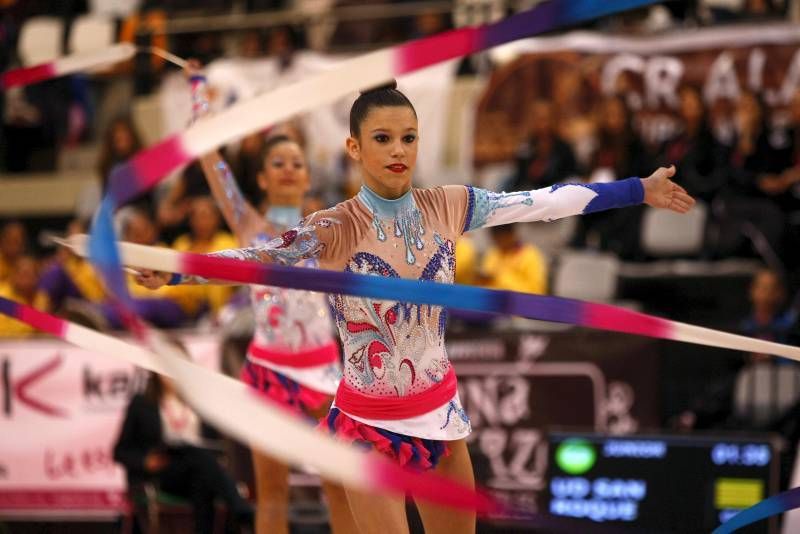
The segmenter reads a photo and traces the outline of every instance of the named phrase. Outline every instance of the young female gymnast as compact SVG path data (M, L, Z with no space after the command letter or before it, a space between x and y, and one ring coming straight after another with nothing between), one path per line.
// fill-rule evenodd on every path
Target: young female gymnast
M272 399L317 421L327 412L341 377L341 358L326 298L324 294L263 286L251 286L251 301L255 317L255 331L241 375L242 380ZM301 209L310 181L304 153L298 144L283 135L266 140L262 155L263 167L258 177L259 187L267 194L268 208L260 214L244 197L226 162L215 152L201 158L201 165L214 197L240 245L257 247L282 234L302 219ZM288 534L289 466L255 450L253 456L257 493L256 530L258 534ZM346 534L355 530L344 491L339 485L323 482L334 534ZM196 63L191 63L190 74L194 118L200 118L209 108L206 97L205 80L199 73ZM307 266L316 267L317 261L310 258L304 262Z
M454 242L461 233L483 227L537 220L549 221L568 216L643 203L684 213L695 201L681 188L669 180L675 168L659 168L648 179L633 178L605 184L559 184L538 190L498 194L470 186L449 186L425 189L411 187L419 141L418 119L410 101L392 85L363 92L352 106L346 151L359 164L364 184L356 197L309 216L296 227L264 245L215 253L228 257L291 265L309 258L317 259L321 268L392 277L452 283L454 274ZM459 399L454 372L444 348L445 310L435 306L333 295L334 314L344 347L344 374L332 408L321 426L344 441L368 444L406 466L432 470L471 486L475 483L465 440L471 427ZM362 534L407 533L404 499L346 490L351 509ZM417 504L427 534L475 532L475 515L421 502ZM170 280L197 284L197 278L144 271L140 283L156 288Z

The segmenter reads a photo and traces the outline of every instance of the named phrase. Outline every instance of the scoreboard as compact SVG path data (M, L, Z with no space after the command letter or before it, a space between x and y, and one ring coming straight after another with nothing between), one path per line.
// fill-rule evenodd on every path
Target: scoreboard
M547 485L540 510L554 516L618 526L625 525L652 532L708 533L730 517L777 492L778 466L775 444L765 435L754 439L727 437L723 438L681 434L675 435L658 435L612 436L596 434L553 432L549 434ZM767 520L747 529L748 533L772 533L775 527Z

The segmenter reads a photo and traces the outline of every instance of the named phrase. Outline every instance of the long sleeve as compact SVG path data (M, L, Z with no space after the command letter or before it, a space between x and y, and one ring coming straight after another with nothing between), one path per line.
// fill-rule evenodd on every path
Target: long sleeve
M334 208L309 215L300 225L285 232L279 236L262 245L217 251L208 256L228 258L265 263L275 263L291 266L308 259L318 259L321 263L340 254L349 245L348 235L352 235L352 224L347 217L342 216L340 210ZM180 275L176 273L168 285L208 283L208 281L200 277L188 275Z
M213 196L222 213L224 218L230 229L240 237L245 234L249 227L257 226L261 221L261 217L245 198L229 166L220 156L218 152L214 151L201 157L200 161L203 172ZM209 108L207 84L204 76L193 76L190 80L192 99L192 123L201 119L208 114Z
M546 188L510 193L495 193L483 189L467 186L466 214L464 218L463 231L518 222L544 221L548 222L570 216L641 204L644 198L644 191L640 178L630 178L625 180L608 183L582 184L557 184Z
M127 409L122 427L113 451L113 456L114 460L122 465L128 473L137 476L145 473L144 461L147 454L147 450L142 442L139 429L140 417L144 400L140 397L136 396L131 401Z

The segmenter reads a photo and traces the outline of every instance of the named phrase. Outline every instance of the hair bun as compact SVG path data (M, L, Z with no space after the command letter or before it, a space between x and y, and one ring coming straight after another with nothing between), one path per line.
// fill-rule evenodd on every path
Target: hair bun
M395 79L391 79L391 80L383 84L362 90L360 91L360 95L364 95L369 93L386 90L397 90L397 82Z

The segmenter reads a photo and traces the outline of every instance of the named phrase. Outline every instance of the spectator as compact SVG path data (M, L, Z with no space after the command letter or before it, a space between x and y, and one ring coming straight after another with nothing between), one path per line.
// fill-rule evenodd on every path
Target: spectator
M800 202L795 187L800 181L800 90L798 90L791 101L790 110L790 123L787 132L784 146L774 152L772 162L767 171L758 177L758 186L760 190L771 198L787 212L800 211Z
M0 296L5 298L31 306L41 311L49 311L50 305L46 293L39 289L39 264L33 256L23 255L16 259L11 276L7 281L0 283ZM8 336L17 337L29 335L35 332L34 328L9 317L10 316L0 314L0 336Z
M704 106L699 91L691 86L685 86L679 89L681 130L678 135L666 143L662 150L665 160L676 165L675 181L686 189L688 193L695 197L710 201L721 188L725 179L724 173L718 171L717 166L715 142L706 119Z
M740 369L734 374L719 378L711 383L706 393L694 401L690 409L679 416L678 425L684 428L725 428L767 431L781 431L787 411L800 400L800 368L793 362L761 354L748 354ZM750 289L751 314L740 324L741 334L761 339L778 342L786 342L796 318L795 312L785 310L786 293L783 282L776 272L763 268L754 276Z
M590 181L610 181L648 174L647 152L643 143L634 130L631 115L622 97L613 96L605 99L599 104L598 119L597 146L592 159ZM629 210L614 212L599 212L580 218L573 242L574 246L581 247L594 240L600 249L609 250L626 259L636 259L639 255L639 240L641 221L643 210L640 206Z
M508 186L511 191L529 190L548 186L557 183L575 175L577 171L576 161L572 150L568 143L559 136L556 130L556 116L552 105L545 101L537 101L532 106L529 113L527 122L528 140L520 147L517 157L517 170L516 175Z
M98 171L101 182L102 192L105 194L109 185L110 173L116 165L123 163L139 151L142 147L141 139L130 117L122 116L114 119L107 129L102 143L98 165ZM148 192L133 200L133 204L151 213L153 209L152 192Z
M757 234L767 242L777 257L783 256L786 222L783 213L773 199L769 198L764 184L759 181L760 176L770 171L776 163L776 151L770 144L770 132L764 106L757 96L744 91L737 102L735 118L736 130L732 145L717 144L716 151L720 154L718 171L729 178L717 197L717 214L721 231L716 253L722 256L728 256L740 252L746 236Z
M631 117L623 98L619 96L612 96L602 101L599 107L599 121L597 139L597 146L592 161L591 170L595 172L602 170L612 180L622 179L630 177L648 175L648 162L643 161L644 149L642 142L634 130Z
M157 220L164 238L168 240L174 240L178 236L191 230L186 220L190 212L192 200L199 197L206 197L210 194L210 190L204 178L200 166L196 161L187 166L178 178L172 182L166 192L160 200L157 209Z
M264 40L262 33L257 30L248 30L242 36L239 45L239 53L242 58L249 59L256 59L262 57L265 53L263 44Z
M213 531L215 507L214 501L217 497L225 502L231 515L240 522L252 523L253 512L251 505L240 496L233 480L208 449L208 438L214 436L210 429L201 424L199 417L181 398L171 380L163 376L152 374L145 393L133 396L127 408L124 420L113 451L114 459L124 467L127 479L128 491L135 494L146 483L155 483L159 490L188 499L192 505L196 534L209 534Z
M414 19L414 26L411 37L414 39L428 37L445 31L450 29L450 22L446 14L438 11L428 9L420 12Z
M144 319L158 327L171 328L181 326L200 313L204 295L202 286L165 286L155 291L148 290L135 282L134 275L128 274L128 289L133 299L133 310ZM144 211L131 205L118 212L116 220L119 227L119 234L124 241L151 246L161 245L157 228ZM122 319L115 305L107 301L101 308L104 316L112 328L122 328Z
M490 227L493 245L486 253L482 262L478 278L481 284L496 289L542 294L547 294L547 261L541 252L532 244L522 242L517 235L515 224Z
M55 259L43 272L40 285L43 291L47 294L53 309L58 311L67 303L67 299L75 299L97 304L105 300L105 291L102 283L89 262L65 247L60 247L56 253ZM74 220L68 225L67 234L72 235L86 233L86 227L80 220Z
M291 67L295 53L298 49L303 48L302 37L296 28L289 26L275 27L268 33L266 51L268 56L276 58L282 71Z
M228 249L237 248L237 241L227 232L221 230L221 217L212 197L197 197L191 200L189 222L191 233L180 236L173 244L174 249L183 252L202 254ZM215 314L227 303L232 291L232 287L225 285L210 285L191 288L202 294L202 300L208 304L211 310Z
M18 221L11 221L4 224L0 232L0 283L9 278L13 270L13 266L22 255L28 250L27 233L24 225Z

